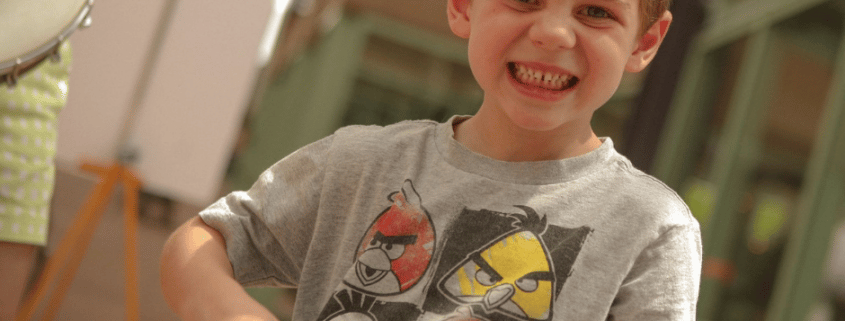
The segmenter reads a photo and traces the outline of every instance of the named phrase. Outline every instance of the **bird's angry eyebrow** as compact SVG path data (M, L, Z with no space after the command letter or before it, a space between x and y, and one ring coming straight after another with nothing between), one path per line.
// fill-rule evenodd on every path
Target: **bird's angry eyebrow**
M488 262L481 257L480 253L476 252L476 253L471 254L470 259L479 266L480 269L485 272L491 276L493 282L500 282L503 278L493 267L488 264Z
M555 276L552 272L546 271L534 271L536 272L531 272L523 276L522 279L528 279L542 281L554 281Z
M375 235L373 240L381 242L387 244L397 244L408 245L416 243L417 235L410 235L390 236L386 236L379 231Z

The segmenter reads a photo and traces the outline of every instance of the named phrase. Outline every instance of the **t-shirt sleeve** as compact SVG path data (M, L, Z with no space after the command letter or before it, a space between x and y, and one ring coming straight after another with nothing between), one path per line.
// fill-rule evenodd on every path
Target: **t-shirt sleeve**
M611 308L608 320L618 321L629 320L695 320L695 316L700 280L702 254L699 225L692 221L691 224L671 226L665 231L640 254L630 272L624 281Z
M248 191L232 192L199 213L204 222L219 231L225 239L228 256L234 271L235 279L245 286L274 286L297 287L306 253L312 237L327 158L333 139L332 135L302 148L284 158L265 171Z

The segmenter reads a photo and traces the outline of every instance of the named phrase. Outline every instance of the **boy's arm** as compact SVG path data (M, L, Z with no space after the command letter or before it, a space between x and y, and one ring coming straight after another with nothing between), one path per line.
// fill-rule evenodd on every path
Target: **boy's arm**
M160 268L161 284L165 299L172 309L184 320L277 320L274 315L252 298L234 278L232 267L227 255L224 238L218 231L207 225L198 217L194 217L176 230L167 241L163 249Z
M670 227L654 242L641 253L619 291L610 312L615 321L642 320L689 321L695 320L702 258L701 243L699 229L697 224Z

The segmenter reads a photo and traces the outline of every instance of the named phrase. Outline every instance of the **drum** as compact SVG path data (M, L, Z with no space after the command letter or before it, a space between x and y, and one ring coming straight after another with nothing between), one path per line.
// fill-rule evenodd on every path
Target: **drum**
M87 27L91 22L89 14L94 0L0 0L0 84L14 85L21 74L32 68L47 58L59 59L58 50L61 44L79 27Z

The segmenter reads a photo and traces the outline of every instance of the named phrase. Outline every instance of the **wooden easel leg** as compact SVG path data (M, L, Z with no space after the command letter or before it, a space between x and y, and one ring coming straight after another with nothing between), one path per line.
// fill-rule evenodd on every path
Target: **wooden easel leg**
M105 210L105 206L109 203L110 197L115 185L120 178L120 169L115 164L105 169L97 168L97 172L105 175L110 183L109 188L103 191L98 195L97 206L89 224L85 225L85 230L76 251L67 265L61 278L48 302L43 320L54 320L57 313L66 294L69 289L78 268L84 258L91 240Z
M124 188L124 202L123 206L124 222L125 280L126 320L135 321L139 320L139 298L137 234L138 226L138 202L140 190L140 181L129 169L118 163L106 168L84 163L83 169L97 174L100 178L98 183L89 195L71 227L61 241L56 253L48 260L46 268L36 283L34 290L15 319L17 321L27 321L32 319L35 310L46 294L48 288L61 272L59 283L49 300L43 320L51 320L55 318L61 303L85 254L92 237L101 218L115 184L120 181Z
M105 206L108 202L109 196L119 176L119 172L113 172L94 167L101 178L78 212L74 222L60 242L56 252L48 260L45 268L16 318L15 321L26 321L31 320L38 305L44 298L49 287L57 276L62 273L62 279L66 286L58 286L51 302L59 302L55 299L58 293L63 296L69 283L68 279L72 279L72 273L65 269L70 259L73 266L69 268L74 271L81 260L95 230ZM52 309L57 310L57 306Z
M129 169L123 167L121 180L124 187L124 237L125 269L126 285L125 283L126 321L138 321L140 306L139 308L138 265L137 241L138 219L138 204L140 189L140 182Z

